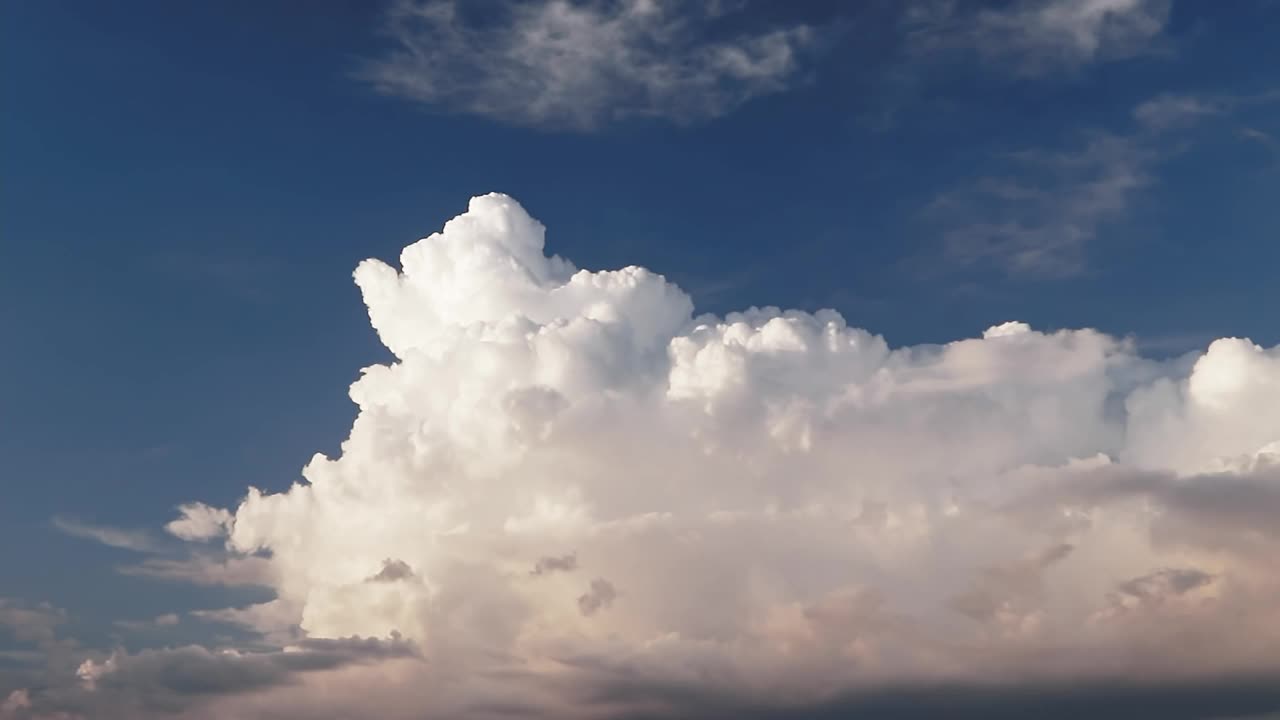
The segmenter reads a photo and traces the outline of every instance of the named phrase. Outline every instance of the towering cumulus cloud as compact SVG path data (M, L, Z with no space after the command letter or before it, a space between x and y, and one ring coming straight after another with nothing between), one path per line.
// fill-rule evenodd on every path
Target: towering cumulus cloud
M1266 676L1280 669L1280 524L1280 352L1240 339L1217 340L1203 354L1165 362L1142 358L1130 343L1088 329L1042 333L1016 321L995 326L978 339L896 349L832 313L753 308L724 317L696 316L689 297L659 275L639 267L592 273L544 253L544 228L508 196L474 197L466 212L401 253L400 269L369 259L355 273L374 327L396 361L367 368L349 393L360 410L339 457L314 456L290 490L267 495L253 488L234 511L189 504L170 529L196 542L222 537L232 553L266 557L277 600L224 615L268 633L299 629L311 639L401 635L422 655L359 685L404 688L406 716L494 717L521 710L550 717L681 716L847 702L904 687L1084 684L1140 686Z

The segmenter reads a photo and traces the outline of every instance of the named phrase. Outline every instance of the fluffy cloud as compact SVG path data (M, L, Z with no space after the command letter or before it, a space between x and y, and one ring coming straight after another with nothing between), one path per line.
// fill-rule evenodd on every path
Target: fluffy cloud
M639 267L592 273L544 253L543 228L509 197L474 197L467 212L403 251L398 268L370 259L354 273L375 329L396 360L367 368L350 390L359 412L339 457L314 456L296 485L275 494L252 489L235 511L200 510L198 542L219 529L229 552L268 566L257 575L278 594L272 603L202 614L281 638L298 629L308 638L399 637L415 645L414 657L381 657L302 676L276 654L227 659L197 648L95 661L86 670L98 693L142 686L155 702L189 702L185 677L208 691L185 707L191 718L367 715L366 697L377 696L379 717L743 717L779 717L790 708L847 708L885 717L912 697L904 688L949 688L949 697L991 708L1000 694L1010 718L1030 700L1000 683L1035 689L1085 713L1108 697L1147 698L1142 689L1184 683L1190 708L1217 687L1241 688L1280 672L1280 573L1275 567L1280 477L1280 352L1240 339L1218 339L1203 353L1164 362L1143 358L1130 342L1085 329L1044 333L1014 321L945 345L895 348L833 313L754 308L722 317L696 316L688 296L659 275ZM1280 706L1277 695L1231 691L1255 703L1220 706L1249 713ZM168 661L206 673L165 675ZM916 711L940 697L921 690Z
M167 524L165 528L167 532L183 540L207 540L223 535L232 518L229 512L224 509L216 508L197 502L182 505L178 508L181 516Z
M548 0L483 8L449 0L399 0L388 14L387 30L398 48L364 67L362 76L384 93L405 97L447 110L492 117L502 122L582 130L627 117L658 117L686 123L721 116L752 97L785 89L799 68L797 54L809 43L811 31L803 25L726 35L711 28L729 9L727 5L683 6L663 0L623 0L619 2Z

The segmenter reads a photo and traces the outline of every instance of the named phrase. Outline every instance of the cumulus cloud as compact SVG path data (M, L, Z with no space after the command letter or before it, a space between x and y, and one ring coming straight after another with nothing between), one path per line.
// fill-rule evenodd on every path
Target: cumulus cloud
M1171 0L1019 0L995 4L955 2L951 0L936 0L914 4L906 15L911 40L918 53L962 50L976 53L988 62L1016 75L1040 75L1054 71L1073 71L1091 63L1127 58L1153 51L1168 23Z
M179 506L180 517L168 523L165 527L166 531L182 540L210 540L224 535L232 519L231 513L224 509L211 507L203 503L196 502Z
M664 0L587 1L553 0L486 6L444 0L398 0L389 11L385 24L396 49L364 66L361 76L382 92L419 101L444 110L486 116L506 123L583 130L628 117L653 117L688 123L718 117L755 96L781 91L797 78L800 52L809 44L813 31L802 25L737 32L716 29L733 8L723 3L682 5Z
M510 197L487 194L438 232L403 249L398 268L370 259L354 272L373 326L396 360L366 368L349 392L359 411L339 457L314 456L297 485L273 494L251 488L225 524L227 552L267 564L272 602L202 614L283 638L401 637L422 655L335 667L322 681L293 672L286 657L268 654L246 666L197 648L96 660L86 670L99 693L140 686L161 705L200 689L206 698L189 717L300 717L368 714L363 698L379 697L379 717L782 717L798 708L916 717L946 698L990 708L993 718L1037 715L1028 687L1084 713L1115 697L1163 700L1151 690L1179 684L1202 710L1216 686L1257 702L1214 706L1240 712L1280 707L1276 693L1248 694L1280 677L1280 573L1275 566L1280 476L1280 350L1229 337L1183 359L1157 360L1141 357L1133 343L1088 329L1041 332L1021 322L998 323L980 337L898 349L834 313L752 308L722 317L696 314L687 294L643 267L589 272L544 251L544 228ZM172 663L201 672L165 674Z

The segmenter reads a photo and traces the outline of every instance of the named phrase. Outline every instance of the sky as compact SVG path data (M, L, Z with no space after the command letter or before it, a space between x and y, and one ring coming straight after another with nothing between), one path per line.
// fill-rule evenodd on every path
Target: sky
M1280 574L1272 566L1280 504L1280 243L1280 47L1273 41L1280 5L1272 1L1066 0L805 2L625 0L105 3L49 1L0 4L0 698L0 720L91 718L890 717L1261 717L1280 712Z

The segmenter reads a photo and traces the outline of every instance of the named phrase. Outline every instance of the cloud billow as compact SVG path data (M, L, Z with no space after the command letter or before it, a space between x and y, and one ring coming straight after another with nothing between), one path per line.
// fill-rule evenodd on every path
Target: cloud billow
M904 688L969 688L988 699L1012 682L1008 701L1027 708L1026 688L1079 686L1084 699L1184 683L1206 687L1275 676L1280 635L1280 573L1273 565L1280 491L1280 350L1223 338L1196 355L1169 361L1143 358L1131 342L1086 329L1042 333L1015 321L946 345L894 348L834 313L755 308L725 316L697 315L688 296L661 276L638 266L592 273L544 252L544 228L509 196L479 196L441 231L404 249L398 268L370 259L354 272L374 327L396 361L366 368L349 392L359 412L339 457L314 456L297 485L276 494L252 489L234 511L187 505L174 534L201 543L220 530L229 552L270 566L257 574L278 596L269 604L206 615L270 634L296 626L313 642L354 636L401 638L416 649L379 674L364 663L212 700L210 717L307 717L322 710L306 689L323 681L329 710L377 692L381 717L678 717L796 709L904 701ZM118 690L106 668L96 682Z

